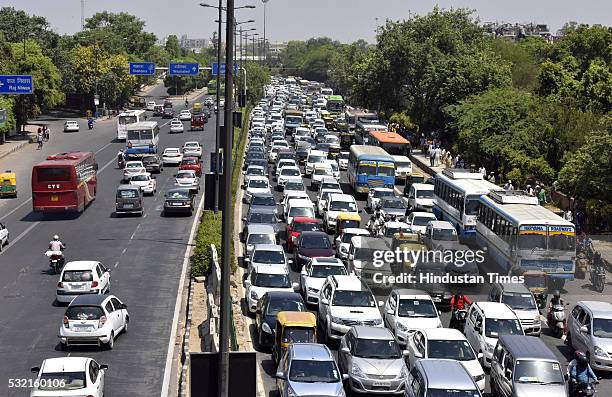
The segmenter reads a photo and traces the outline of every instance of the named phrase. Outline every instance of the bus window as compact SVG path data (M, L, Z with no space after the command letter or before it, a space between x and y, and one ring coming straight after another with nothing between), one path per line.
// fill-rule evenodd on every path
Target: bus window
M378 165L378 175L381 176L395 176L395 171L393 163L387 163L379 162Z
M374 163L360 163L358 169L358 174L361 175L376 175L376 164Z
M38 182L66 182L71 181L71 171L69 167L56 167L52 168L38 168L36 173Z

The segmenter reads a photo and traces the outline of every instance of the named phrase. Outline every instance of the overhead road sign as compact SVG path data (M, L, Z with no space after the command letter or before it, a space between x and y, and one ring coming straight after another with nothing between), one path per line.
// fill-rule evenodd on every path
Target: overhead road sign
M130 69L130 74L133 75L154 75L155 73L155 64L151 62L131 62L129 63Z
M169 75L174 76L191 76L199 74L199 63L170 63L169 68Z
M218 63L213 63L212 66L212 75L214 76L219 75L219 68ZM222 62L220 73L221 75L225 75L226 68L226 64ZM238 65L237 63L233 63L233 75L237 75L238 71Z
M0 94L33 94L33 79L31 75L0 75Z

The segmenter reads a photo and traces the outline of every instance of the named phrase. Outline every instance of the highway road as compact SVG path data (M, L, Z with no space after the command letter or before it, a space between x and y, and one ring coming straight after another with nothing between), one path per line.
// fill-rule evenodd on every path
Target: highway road
M28 368L41 364L44 358L67 356L88 356L110 366L106 377L105 396L158 396L161 392L181 271L189 237L195 217L161 217L164 191L173 185L174 168L168 167L157 177L158 191L155 197L145 197L145 217L114 217L115 191L120 182L121 172L116 165L117 152L126 145L116 140L116 119L97 121L94 129L89 132L85 121L81 119L79 133L63 133L61 129L62 120L50 120L51 138L40 152L32 145L0 160L0 169L10 168L17 172L19 181L19 198L0 200L0 221L10 229L12 243L0 256L0 336L0 396L28 396L29 389L8 389L9 379L31 379L35 376ZM43 254L53 234L58 234L67 245L66 260L99 260L112 270L111 292L127 304L131 319L129 332L119 336L112 351L89 348L72 348L67 352L61 351L57 336L65 308L53 303L58 276L50 274L47 258ZM99 166L97 199L79 216L55 216L47 218L32 212L30 181L31 167L49 154L77 150L95 152ZM198 140L204 147L203 165L209 165L209 152L214 146L214 117L206 126L205 131L191 132L186 121L184 134L169 135L168 121L150 117L161 125L160 152L166 147L180 147L187 140ZM165 94L164 86L157 86L147 94L160 104ZM177 111L185 107L182 98L173 104Z

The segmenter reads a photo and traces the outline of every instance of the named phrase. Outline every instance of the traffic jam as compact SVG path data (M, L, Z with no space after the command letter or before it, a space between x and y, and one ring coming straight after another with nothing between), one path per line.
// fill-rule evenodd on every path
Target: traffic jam
M612 368L612 303L594 295L587 300L573 301L560 293L572 283L576 266L577 239L574 225L540 205L537 199L521 191L503 189L475 170L450 168L431 176L410 161L411 144L370 111L351 107L321 83L294 78L273 77L258 105L252 109L249 122L249 139L243 161L241 225L235 225L241 237L244 296L243 310L252 320L252 341L261 358L266 394L277 390L282 397L309 395L387 394L436 397L527 396L593 395L596 383L582 378L582 368L592 368L600 377ZM559 345L574 353L569 357L556 351Z

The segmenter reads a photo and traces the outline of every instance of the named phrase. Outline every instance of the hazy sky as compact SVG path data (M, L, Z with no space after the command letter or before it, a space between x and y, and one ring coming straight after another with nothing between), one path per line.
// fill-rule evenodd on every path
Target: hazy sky
M407 18L410 13L427 14L437 3L441 8L464 7L474 9L482 21L529 22L548 23L553 33L566 22L570 20L592 24L612 25L612 0L417 0L271 0L267 3L266 36L272 42L323 36L327 36L347 43L361 38L374 43L376 23L382 24L386 18L394 20ZM210 38L217 25L213 23L218 11L197 6L202 0L85 0L85 17L102 10L117 12L124 11L137 15L146 22L148 31L152 31L160 37L170 34L186 34L193 38ZM58 33L73 33L80 29L80 0L0 0L0 6L12 6L47 18ZM256 4L257 10L236 10L237 21L255 19L257 23L253 24L263 36L263 3L259 0L236 0L236 5ZM217 5L219 0L210 0L210 4Z

